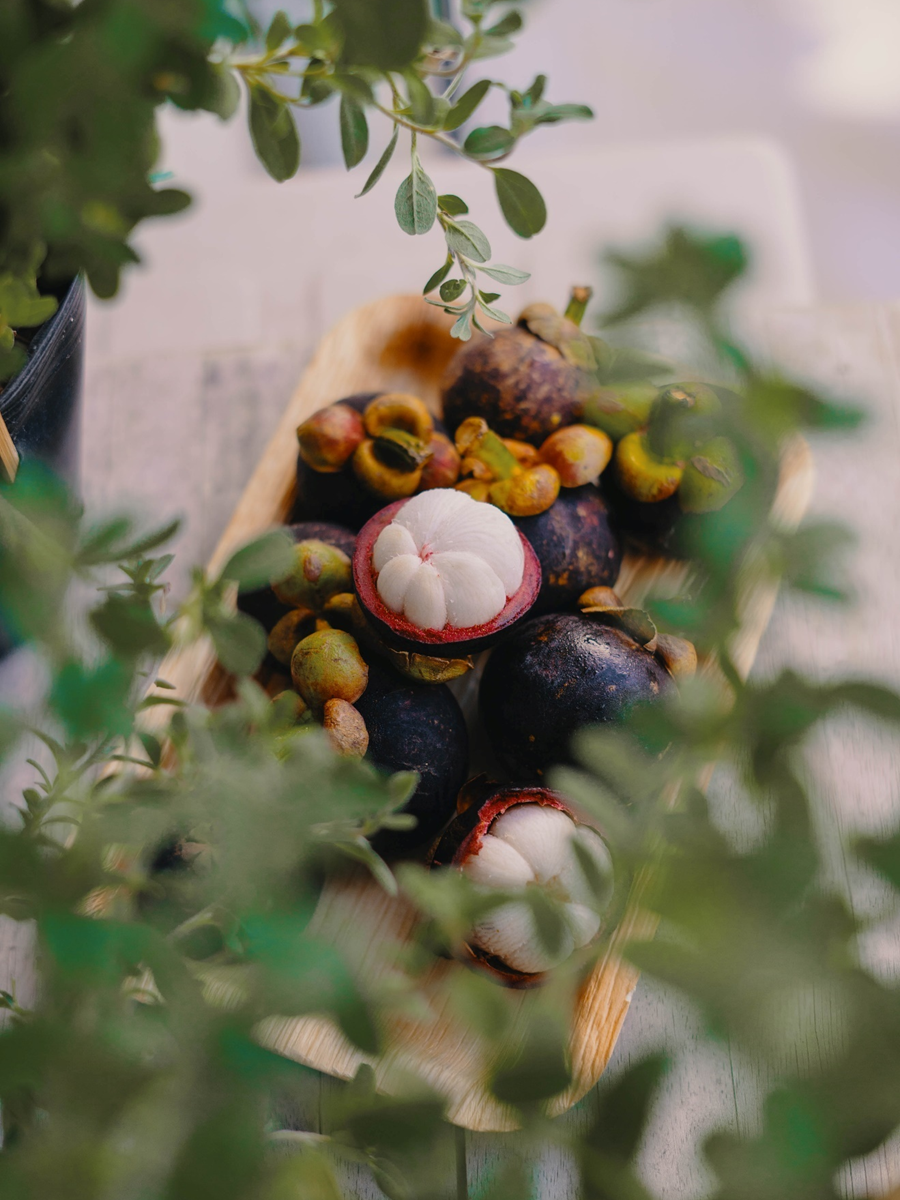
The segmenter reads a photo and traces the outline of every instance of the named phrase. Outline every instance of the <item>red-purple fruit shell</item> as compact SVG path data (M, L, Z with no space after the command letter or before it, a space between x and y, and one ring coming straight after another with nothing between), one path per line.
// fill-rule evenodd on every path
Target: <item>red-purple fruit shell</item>
M462 629L446 626L441 630L422 629L414 625L402 614L393 613L383 602L377 588L377 577L372 565L374 545L379 535L408 501L403 499L389 505L374 516L359 532L353 563L354 585L362 608L372 627L387 644L397 649L439 656L454 657L464 656L489 647L527 616L539 594L541 586L541 566L526 537L520 532L525 558L524 576L520 587L497 617L483 625Z
M504 787L496 790L485 800L473 803L456 817L440 839L432 856L432 866L454 866L458 868L472 855L480 851L483 839L494 822L509 809L520 804L535 804L560 810L579 824L576 812L558 793L539 787ZM547 972L527 973L515 970L498 958L479 948L465 943L464 953L471 962L486 970L501 982L512 988L523 989L539 986L547 977Z

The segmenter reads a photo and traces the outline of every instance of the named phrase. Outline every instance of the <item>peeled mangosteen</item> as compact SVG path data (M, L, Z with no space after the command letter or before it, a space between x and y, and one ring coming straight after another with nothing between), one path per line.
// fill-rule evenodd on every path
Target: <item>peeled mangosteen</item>
M476 802L459 814L442 836L433 855L433 867L450 866L464 874L480 891L526 892L528 888L543 887L558 902L562 927L558 943L551 952L541 937L531 910L525 901L512 900L492 910L469 933L459 955L510 987L531 987L542 982L548 971L594 940L602 926L613 895L613 862L603 836L589 824L585 824L561 796L545 787L493 789L482 802Z
M353 563L354 587L367 622L388 646L405 652L460 658L490 645L527 615L540 589L540 566L532 548L508 516L492 505L480 503L461 491L437 488L387 506L360 531Z
M413 770L420 774L420 783L403 811L417 817L417 827L407 831L382 830L372 840L375 850L387 857L406 855L431 842L455 815L457 796L467 777L469 754L468 731L459 704L447 686L413 682L377 662L370 663L368 686L355 705L365 723L369 737L368 760L387 771Z
M308 520L289 525L285 528L297 543L308 540L318 540L335 547L352 559L356 544L356 535L349 529L337 524L322 521ZM289 606L278 599L270 586L239 595L238 602L239 610L253 617L261 623L268 632L291 610Z
M610 627L594 616L560 613L530 619L489 657L478 694L480 713L491 745L515 779L540 779L552 765L571 761L572 733L584 726L623 719L635 705L652 701L671 685L671 677L656 656L618 628Z
M517 518L515 522L537 555L541 565L542 583L540 594L531 615L570 607L584 591L593 586L613 586L618 576L621 564L621 544L607 505L594 484L588 484L581 487L563 489L551 508L536 516Z
M456 354L444 377L442 402L444 421L453 433L467 417L482 417L499 437L518 439L538 446L558 428L581 421L586 401L597 387L588 372L595 363L592 343L569 316L560 316L550 305L533 303L524 310L516 326L496 332L492 337L477 337Z

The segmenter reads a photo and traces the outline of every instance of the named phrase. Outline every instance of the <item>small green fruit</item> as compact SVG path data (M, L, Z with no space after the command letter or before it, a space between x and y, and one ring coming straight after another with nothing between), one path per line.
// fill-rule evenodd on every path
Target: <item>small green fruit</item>
M733 497L743 484L744 478L736 450L728 438L720 435L703 444L690 459L686 465L678 492L678 503L683 511L691 513L704 513L719 510Z
M683 474L682 468L676 463L667 462L650 453L646 433L634 432L623 437L617 446L615 463L619 482L623 490L635 500L646 503L658 503L673 495L679 487Z
M295 566L288 577L272 585L275 594L282 603L294 607L305 607L317 612L321 610L327 600L336 593L352 591L352 570L350 558L342 551L322 541L311 539L299 542L295 547Z
M721 403L717 394L710 386L700 383L683 383L670 385L660 391L651 411L648 428L648 442L651 452L661 458L685 460L705 441L715 434L714 424L721 411Z
M636 384L599 388L586 400L584 410L584 422L602 430L616 442L628 434L643 428L648 421L652 407L658 396L658 389L651 384Z
M353 704L365 691L368 680L368 668L361 655L356 640L343 630L327 629L313 633L301 641L294 650L291 660L291 675L294 686L307 705L319 713L329 699L341 699Z

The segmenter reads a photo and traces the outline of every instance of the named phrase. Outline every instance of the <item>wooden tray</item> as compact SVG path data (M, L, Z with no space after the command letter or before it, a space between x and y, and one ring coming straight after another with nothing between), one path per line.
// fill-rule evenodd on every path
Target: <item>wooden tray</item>
M342 319L324 339L299 384L212 557L209 571L217 572L238 546L286 518L293 504L296 455L295 427L314 411L354 391L411 390L437 411L441 373L459 345L449 337L449 322L442 312L414 296L395 296L359 308ZM269 1018L259 1027L259 1036L270 1048L321 1071L345 1079L351 1079L362 1062L372 1063L380 1090L389 1092L412 1072L447 1097L449 1120L475 1131L514 1129L515 1115L491 1096L485 1087L486 1057L477 1040L444 1009L441 988L447 974L468 969L454 962L436 961L423 984L433 1003L429 1019L391 1018L386 1029L386 1053L375 1062L356 1050L327 1018ZM652 936L655 918L640 907L641 882L637 881L604 956L581 985L573 1015L570 1045L573 1085L552 1104L554 1115L570 1108L597 1082L613 1051L638 980L638 972L620 957L621 948L630 940ZM370 879L327 885L314 918L318 933L329 939L370 986L387 983L396 949L408 940L417 913L403 898L392 898ZM160 669L161 676L175 685L181 698L215 704L228 695L229 681L216 663L211 645L199 645L186 652L173 653ZM800 439L785 448L774 514L785 527L798 523L807 507L813 481L811 454ZM652 587L679 589L689 568L671 559L626 555L617 589L627 604L639 605ZM772 585L761 584L747 593L740 632L732 651L740 672L749 672L777 596ZM211 1002L235 1002L235 987L225 974L206 988ZM514 1017L529 1001L529 992L502 992Z

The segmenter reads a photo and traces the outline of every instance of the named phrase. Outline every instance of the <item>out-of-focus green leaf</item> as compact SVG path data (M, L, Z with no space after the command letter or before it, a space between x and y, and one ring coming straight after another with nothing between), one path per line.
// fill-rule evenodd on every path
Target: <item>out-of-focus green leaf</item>
M359 66L370 66L385 71L400 70L413 62L427 33L427 11L424 0L335 0L335 14L343 39L342 56L345 62Z
M286 103L275 99L271 92L260 85L253 84L249 89L249 122L252 141L258 157L271 177L279 183L292 177L297 171L300 161L300 141L294 121Z
M294 542L284 530L273 530L235 552L222 570L221 578L237 582L241 591L251 591L284 578L294 565Z

